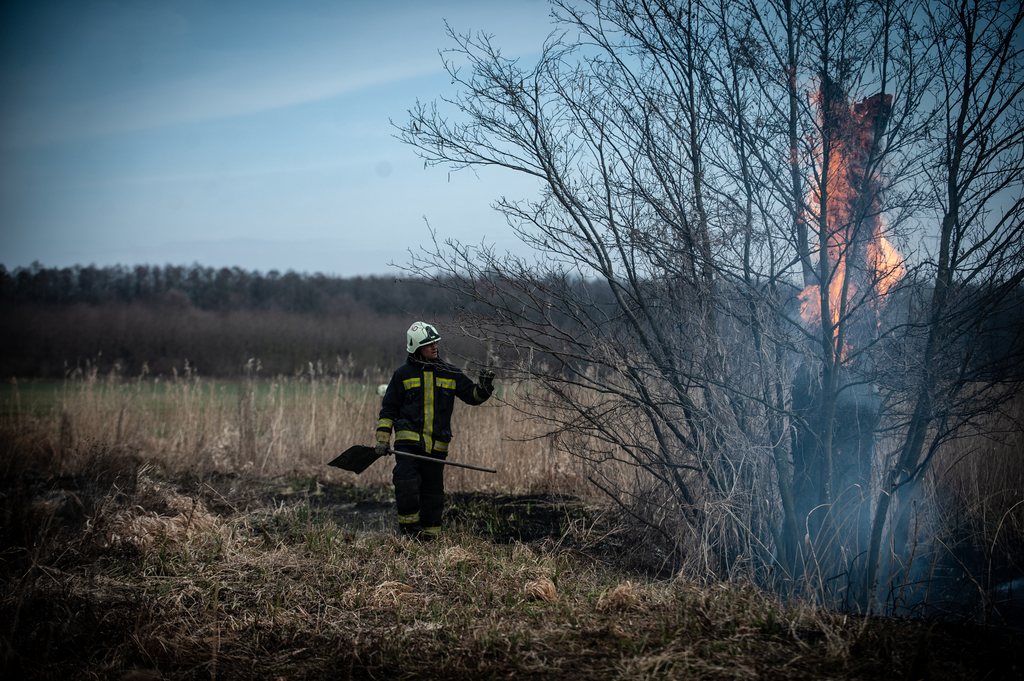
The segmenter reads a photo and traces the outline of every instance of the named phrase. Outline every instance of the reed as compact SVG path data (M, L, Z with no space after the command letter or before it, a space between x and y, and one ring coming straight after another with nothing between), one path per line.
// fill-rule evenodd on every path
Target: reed
M382 459L358 476L326 465L343 450L355 444L372 444L380 407L377 383L354 383L344 377L328 376L321 366L312 363L303 374L260 381L254 364L242 380L230 383L202 378L189 369L168 379L141 376L127 380L114 371L102 376L95 369L74 373L67 381L42 389L11 384L3 395L4 427L17 437L33 440L60 468L61 474L76 474L86 462L85 450L98 447L131 455L162 470L169 477L215 473L267 478L293 476L374 487L390 485L391 458ZM589 490L583 465L557 447L515 409L516 391L505 387L490 401L478 407L457 404L453 420L454 437L449 459L497 469L497 475L449 467L445 485L452 491L546 492L579 494Z
M984 592L994 595L1001 583L1020 578L1024 573L1024 427L1024 397L1018 397L997 414L991 415L962 437L950 443L939 453L928 482L929 498L941 529L941 535L950 551L974 573ZM1018 586L1016 594L1018 609L1024 588Z

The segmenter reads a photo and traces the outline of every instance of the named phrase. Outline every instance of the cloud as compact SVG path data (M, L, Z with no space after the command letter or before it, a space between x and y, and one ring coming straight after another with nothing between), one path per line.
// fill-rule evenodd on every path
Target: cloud
M300 59L292 59L290 67L255 68L237 69L165 82L130 91L116 93L86 101L73 102L63 107L50 107L15 111L3 121L0 146L14 148L51 144L162 127L181 125L234 117L336 97L371 86L395 82L436 72L439 68L416 61L407 61L361 69L338 69L337 73L311 72Z
M173 36L156 38L153 16L125 10L116 20L106 17L76 31L66 17L48 33L45 26L35 32L41 37L16 58L20 68L0 63L0 83L18 83L18 87L0 107L0 148L22 148L241 116L335 97L370 87L441 72L437 49L447 43L442 18L451 15L456 29L467 29L490 20L513 38L513 44L539 46L534 35L541 13L534 14L530 32L517 27L516 7L501 7L480 16L472 3L448 2L441 4L405 2L368 9L349 4L300 3L295 10L257 8L252 11L217 12L215 3L192 5L195 14L180 18ZM52 34L57 30L67 33L68 39L60 42ZM151 44L130 27L151 34Z

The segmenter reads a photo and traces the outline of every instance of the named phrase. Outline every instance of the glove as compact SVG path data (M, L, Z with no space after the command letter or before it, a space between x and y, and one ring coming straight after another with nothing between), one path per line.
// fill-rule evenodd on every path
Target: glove
M494 387L493 382L496 374L490 369L480 369L478 376L478 383L481 389L489 395L493 392Z
M376 433L376 438L375 453L379 456L384 456L388 454L390 439L390 432L379 430Z

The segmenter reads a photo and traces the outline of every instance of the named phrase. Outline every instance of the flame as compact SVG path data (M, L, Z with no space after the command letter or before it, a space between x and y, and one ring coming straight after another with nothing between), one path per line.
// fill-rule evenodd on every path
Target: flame
M866 177L865 159L869 156L878 117L886 117L891 97L876 96L851 104L845 94L834 83L826 82L819 90L815 101L823 123L826 105L830 113L830 148L826 159L823 146L816 146L814 163L823 171L824 160L828 161L827 239L818 256L827 258L828 302L831 334L837 334L844 286L848 302L861 293L877 311L892 288L906 273L904 258L884 235L885 223L880 215L879 182ZM802 319L809 327L820 327L822 316L822 298L819 285L811 284L800 293ZM818 189L813 183L806 202L811 210L820 213L822 201ZM845 342L837 354L845 359L848 349Z
M868 268L875 274L875 287L880 296L885 296L889 291L906 273L906 266L903 258L899 251L883 236L879 235L867 243Z
M819 319L821 315L820 294L820 287L817 285L809 285L798 295L801 302L800 314L805 323L812 323Z
M845 282L845 258L840 258L837 262L833 273L833 277L829 285L828 299L829 315L833 327L839 323L842 290ZM801 309L800 313L805 322L818 324L822 314L820 289L819 285L809 285L798 295L801 302ZM848 297L855 293L855 288L851 282L851 289L848 293Z

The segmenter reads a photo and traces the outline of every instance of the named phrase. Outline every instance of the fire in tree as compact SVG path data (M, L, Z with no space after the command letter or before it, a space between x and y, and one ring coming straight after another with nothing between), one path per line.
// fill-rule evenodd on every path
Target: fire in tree
M880 183L869 164L877 157L875 144L889 117L892 95L877 95L852 104L841 87L827 80L816 96L823 142L816 146L815 170L828 181L814 184L807 204L818 219L820 249L819 256L826 259L827 267L819 263L819 280L827 286L827 297L823 297L819 284L808 285L800 295L802 320L815 328L821 323L823 303L827 306L831 337L837 356L846 357L848 346L835 347L840 342L836 330L842 318L853 313L854 302L869 303L877 312L878 304L905 272L904 259L885 236L886 224L881 214Z

